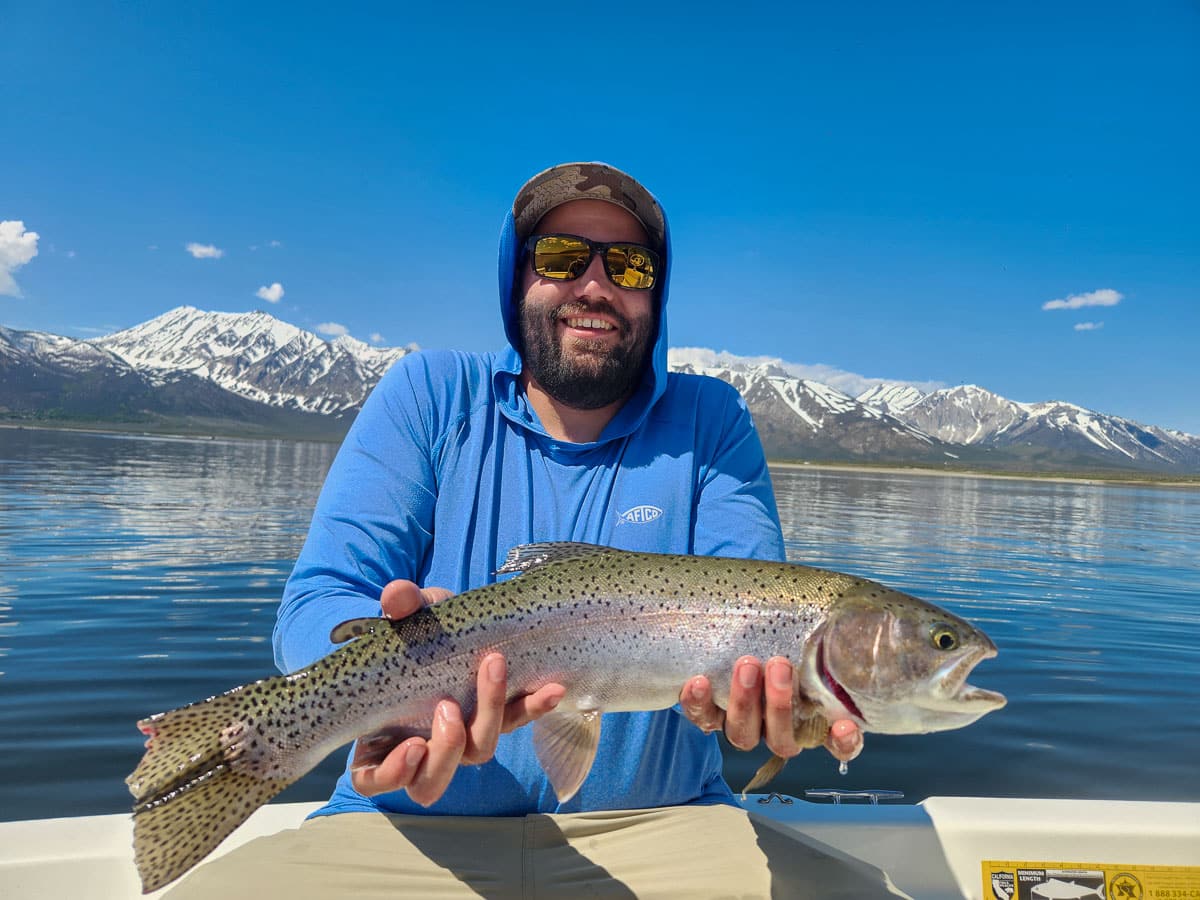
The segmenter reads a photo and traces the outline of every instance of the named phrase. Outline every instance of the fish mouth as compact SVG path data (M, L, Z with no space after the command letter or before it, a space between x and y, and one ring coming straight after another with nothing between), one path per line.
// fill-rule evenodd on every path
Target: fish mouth
M1003 694L969 684L966 680L972 671L981 661L997 657L997 648L988 640L986 645L961 659L946 670L940 680L944 695L956 705L992 709L1003 707L1007 701Z
M865 724L867 720L849 693L834 677L826 664L824 643L820 642L817 649L817 667L822 681L825 686L852 715Z

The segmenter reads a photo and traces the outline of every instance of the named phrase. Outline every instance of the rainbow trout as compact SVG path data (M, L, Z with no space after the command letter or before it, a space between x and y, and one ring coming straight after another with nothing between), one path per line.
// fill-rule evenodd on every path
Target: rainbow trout
M561 802L571 798L586 778L596 753L603 713L671 708L689 677L706 674L723 706L736 659L744 655L787 657L795 664L796 736L802 746L817 746L835 719L852 718L864 732L919 733L958 728L1005 704L1004 696L965 683L974 665L997 654L992 641L973 626L938 607L864 579L794 564L726 558L634 553L586 544L542 543L514 548L497 574L519 573L518 577L464 592L401 620L355 619L335 627L331 640L346 645L293 674L271 677L137 723L147 738L145 755L126 781L133 796L135 861L146 893L171 882L200 861L253 812L336 749L357 737L353 767L373 766L411 735L429 736L436 704L447 697L458 701L468 719L474 709L476 672L483 655L500 650L508 659L510 699L554 682L568 689L556 710L531 724L537 756ZM783 764L777 758L762 768L750 787L765 783Z

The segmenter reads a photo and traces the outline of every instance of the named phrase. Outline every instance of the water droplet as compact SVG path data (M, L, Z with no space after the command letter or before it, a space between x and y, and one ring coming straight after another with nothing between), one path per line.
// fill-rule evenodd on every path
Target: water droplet
M840 775L844 776L848 774L848 761L840 761L838 769Z

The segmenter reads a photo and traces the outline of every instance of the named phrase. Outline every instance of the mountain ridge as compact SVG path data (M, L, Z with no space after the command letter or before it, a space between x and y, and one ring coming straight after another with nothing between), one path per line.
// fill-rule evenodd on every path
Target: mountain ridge
M375 347L345 335L329 341L262 311L223 314L181 305L141 324L98 338L82 340L0 326L0 417L57 421L124 422L160 430L175 428L281 436L340 438L369 393L390 366L417 347ZM748 403L769 458L837 462L886 462L1009 469L1105 469L1200 473L1200 438L1094 411L1065 401L1018 403L973 384L927 391L910 384L878 382L855 396L823 382L790 374L786 363L763 357L736 357L697 348L671 349L670 369L720 378L737 388Z

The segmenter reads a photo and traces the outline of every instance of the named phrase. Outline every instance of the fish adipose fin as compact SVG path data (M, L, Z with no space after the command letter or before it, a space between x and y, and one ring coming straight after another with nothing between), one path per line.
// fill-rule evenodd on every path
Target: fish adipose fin
M516 546L509 550L504 562L495 574L499 575L526 572L543 565L570 560L579 560L589 557L609 554L613 552L611 548L599 545L579 542L541 542Z
M600 740L601 716L599 709L573 712L553 711L533 722L533 738L536 755L554 789L559 802L564 803L576 793L586 778L592 766Z
M386 622L390 624L391 620L378 617L365 617L344 621L334 627L331 631L330 638L331 642L336 644L343 643L357 637L372 633Z

